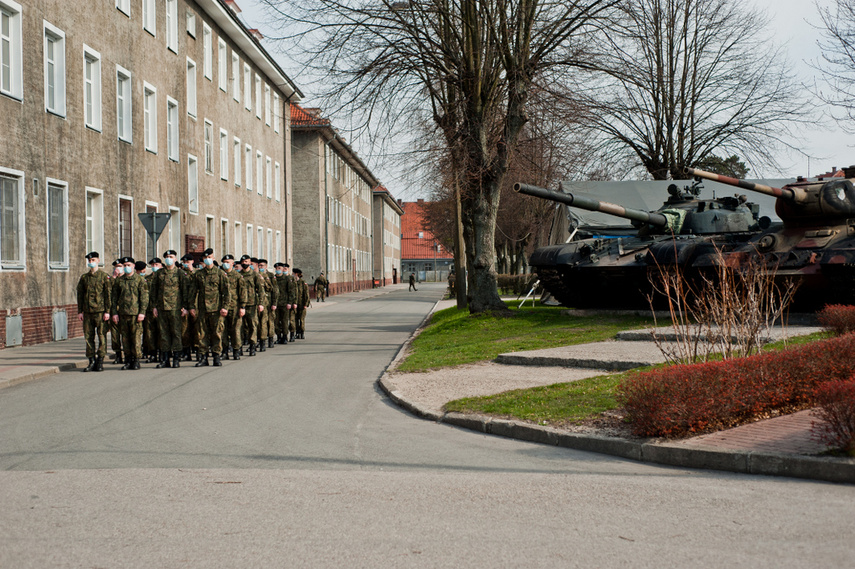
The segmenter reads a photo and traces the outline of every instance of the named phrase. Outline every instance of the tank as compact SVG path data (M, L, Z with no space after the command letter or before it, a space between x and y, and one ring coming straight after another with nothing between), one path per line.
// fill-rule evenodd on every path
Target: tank
M768 228L750 239L744 246L728 251L725 257L728 264L738 264L750 256L760 256L765 264L776 269L776 277L779 282L791 280L799 284L792 308L802 311L814 310L830 303L855 304L855 184L855 165L840 171L843 175L811 181L800 178L794 183L778 188L756 184L695 169L687 169L688 174L698 179L707 179L776 197L776 212L782 221L780 225Z
M537 248L529 261L546 290L564 305L580 308L646 309L650 307L648 298L653 291L649 273L658 266L679 266L689 279L698 278L698 260L713 256L717 250L729 252L742 248L771 224L769 218L759 216L759 206L748 201L744 195L707 199L700 199L701 185L697 183L681 188L675 183L669 186L667 200L655 211L637 210L583 196L517 183L513 188L517 192L591 211L597 211L630 220L633 230L622 235L617 232L569 241L563 244ZM710 262L702 265L708 270Z

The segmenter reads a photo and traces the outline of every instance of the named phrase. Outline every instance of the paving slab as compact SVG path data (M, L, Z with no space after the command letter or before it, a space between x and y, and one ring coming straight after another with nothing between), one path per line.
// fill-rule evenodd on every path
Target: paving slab
M650 341L655 333L656 337L664 341L672 342L677 341L680 334L674 330L674 326L664 326L662 327L641 329L637 330L629 330L620 332L616 335L616 339L627 341ZM765 343L773 342L788 338L792 338L811 334L824 331L824 329L817 326L794 325L784 327L778 326L773 327L761 335L761 340ZM689 330L689 333L697 334L694 330ZM698 327L691 327L696 330Z
M623 371L641 367L665 363L666 359L654 341L627 341L617 340L567 346L538 350L500 354L495 361L504 365L537 366L553 366L605 370Z

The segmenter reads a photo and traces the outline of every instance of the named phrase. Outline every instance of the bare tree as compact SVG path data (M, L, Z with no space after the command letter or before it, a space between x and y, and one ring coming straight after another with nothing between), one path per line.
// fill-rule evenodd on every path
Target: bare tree
M790 123L804 119L808 109L780 51L773 46L766 31L767 20L757 11L733 0L623 0L621 14L607 34L597 35L598 48L591 58L591 71L584 94L590 110L589 125L600 134L603 148L611 152L634 154L642 167L655 179L680 178L684 169L714 153L739 154L750 164L774 165L773 148L786 143Z
M855 132L855 94L855 0L836 0L831 8L817 5L822 22L823 38L819 43L822 50L822 60L815 67L823 72L829 90L825 92L820 90L818 94L823 101L841 111L843 113L834 117L847 132Z
M413 118L431 117L441 135L446 147L454 183L459 189L467 259L470 312L505 310L496 287L495 226L501 188L522 129L527 121L529 89L551 69L581 64L576 39L617 0L413 0L406 2L379 0L368 4L345 0L307 0L303 2L266 1L291 29L299 29L295 36L305 48L305 63L324 73L327 90L342 107L347 107L368 122L382 123L387 129L404 129Z

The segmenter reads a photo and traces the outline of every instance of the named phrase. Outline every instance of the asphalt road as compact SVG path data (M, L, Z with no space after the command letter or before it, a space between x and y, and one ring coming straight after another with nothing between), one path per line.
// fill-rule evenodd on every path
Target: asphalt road
M0 391L0 568L91 567L543 567L850 567L855 559L855 486L667 468L609 457L488 436L416 419L387 402L374 383L441 294L439 286L423 285L414 294L402 289L358 301L346 294L310 310L308 339L218 368L144 369L137 372L63 373Z

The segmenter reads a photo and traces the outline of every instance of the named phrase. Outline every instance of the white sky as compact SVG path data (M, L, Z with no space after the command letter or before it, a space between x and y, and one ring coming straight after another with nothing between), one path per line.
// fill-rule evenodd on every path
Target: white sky
M815 2L822 6L830 6L834 0L746 0L766 12L770 19L770 41L783 45L801 82L806 85L812 85L817 73L808 63L819 59L821 53L816 43L820 36L819 31L813 26L820 24ZM832 166L841 167L855 164L855 136L846 134L831 119L827 119L815 127L799 127L800 139L792 142L800 151L781 151L777 157L782 169L780 172L767 171L751 173L752 177L794 177L798 175L814 175L830 170ZM352 142L354 148L377 176L390 190L394 196L410 201L418 197L427 197L426 193L416 188L407 188L408 183L395 172L384 168L383 160L371 158L367 148L362 148L358 140ZM258 0L238 0L243 20L251 27L257 27L265 34L265 18L258 6ZM314 104L313 95L308 85L301 83L293 64L285 59L274 49L270 47L270 52L306 96L304 103L310 106ZM333 123L345 130L347 125L332 117ZM802 85L794 85L793 89L803 89Z

